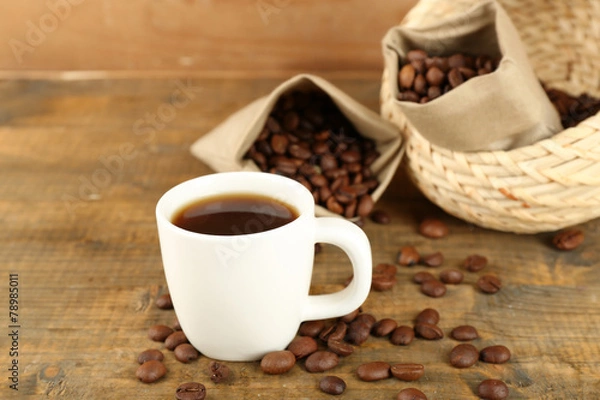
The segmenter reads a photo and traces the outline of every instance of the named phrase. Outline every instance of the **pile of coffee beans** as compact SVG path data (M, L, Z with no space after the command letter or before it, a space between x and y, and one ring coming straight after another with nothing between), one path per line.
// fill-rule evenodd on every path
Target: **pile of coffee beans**
M545 87L546 92L550 100L560 115L562 124L565 129L575 126L586 119L600 112L600 99L593 97L586 93L584 93L578 96L572 96L565 92L557 89Z
M455 88L474 77L488 74L496 70L501 59L483 55L475 56L458 53L447 56L432 56L419 48L408 52L405 59L400 61L399 65L398 80L399 93L398 100L424 104L435 99Z
M377 179L370 167L380 155L373 140L363 137L342 113L327 94L318 91L306 92L295 91L281 97L271 112L261 133L246 153L244 158L253 160L261 171L278 174L295 179L310 190L316 203L334 213L342 215L347 218L366 217L372 212L374 203L371 194L379 184Z

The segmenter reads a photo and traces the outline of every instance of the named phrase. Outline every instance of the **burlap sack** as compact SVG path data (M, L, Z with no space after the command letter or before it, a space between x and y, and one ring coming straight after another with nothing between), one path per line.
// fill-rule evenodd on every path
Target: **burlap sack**
M222 123L196 141L191 147L191 153L217 172L245 170L260 171L252 160L242 159L262 130L269 115L278 100L282 95L295 90L305 91L320 90L328 94L340 110L355 127L362 136L373 139L381 156L370 166L379 181L379 185L371 195L374 201L378 200L390 182L398 166L403 152L402 141L397 128L380 118L378 114L368 109L327 81L314 75L300 74L282 83L267 96L256 100L247 106L233 114ZM339 216L318 205L315 214L322 216Z
M410 49L422 49L431 55L447 56L457 52L494 57L502 56L500 64L494 72L473 78L447 93L425 104L394 100L409 122L431 143L456 151L505 150L530 144L562 130L559 116L549 100L529 63L526 51L517 31L505 11L496 1L488 0L475 5L464 13L446 18L426 26L402 24L389 30L383 40L383 52L388 75L386 81L394 99L398 99L398 65Z

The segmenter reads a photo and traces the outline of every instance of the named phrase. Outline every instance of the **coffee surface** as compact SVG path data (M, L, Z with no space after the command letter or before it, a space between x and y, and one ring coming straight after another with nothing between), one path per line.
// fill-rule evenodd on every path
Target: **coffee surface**
M217 235L237 235L263 232L280 227L296 219L299 214L293 207L265 196L250 194L227 194L202 199L186 206L176 213L172 220L173 224L183 229L197 233Z

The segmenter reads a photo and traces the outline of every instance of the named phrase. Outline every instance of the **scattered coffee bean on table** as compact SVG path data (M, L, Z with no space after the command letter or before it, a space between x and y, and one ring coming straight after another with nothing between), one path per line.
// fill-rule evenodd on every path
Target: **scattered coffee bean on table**
M503 400L507 398L509 394L509 390L506 384L500 380L492 379L488 379L483 381L478 385L477 390L477 395L481 398L487 400Z
M391 219L387 213L381 210L376 210L371 213L370 217L372 221L378 224L386 225L390 223Z
M187 343L183 343L175 346L174 352L175 358L179 361L183 363L188 363L199 358L199 353L191 344Z
M474 254L469 256L463 261L463 266L467 271L472 272L477 272L483 269L487 266L488 261L486 257L478 254Z
M457 368L467 368L473 366L479 359L479 351L473 345L469 344L459 344L451 350L449 359L451 365Z
M426 218L420 223L419 228L419 233L424 236L428 238L436 239L446 237L449 232L447 225L442 221L438 219L432 218Z
M136 377L142 382L147 383L151 383L156 381L162 377L166 374L167 370L165 366L161 361L155 360L150 360L140 365L136 371Z
M148 349L139 354L138 359L138 364L142 364L148 361L153 360L161 361L165 358L163 354L160 350L156 349Z
M421 284L428 280L435 280L436 278L429 272L426 271L416 272L412 279L414 283Z
M345 381L340 378L336 376L326 376L321 379L319 386L320 390L328 394L335 395L339 395L343 393L346 389L346 385Z
M496 364L500 364L505 363L509 361L511 357L511 353L509 349L502 345L494 345L483 348L480 353L480 357L481 361L488 363Z
M183 331L175 331L169 335L165 340L165 347L168 349L173 351L179 345L184 343L188 343L188 340Z
M456 269L447 269L440 272L440 279L443 283L448 284L459 284L463 281L464 277L464 274L460 271Z
M356 309L350 313L340 317L340 321L347 323L349 323L356 319L360 312L360 309Z
M298 181L311 191L316 203L326 208L330 211L348 218L365 217L371 214L374 204L371 194L380 185L370 166L380 155L373 140L363 137L339 109L327 94L319 91L305 92L296 91L282 96L272 110L261 133L245 154L245 158L253 160L260 170L289 177Z
M496 293L500 290L502 286L501 282L499 278L493 275L482 275L476 283L477 287L484 293L488 294L492 294Z
M424 374L424 367L422 364L406 363L400 364L395 364L391 366L390 371L393 376L398 379L402 381L415 381L421 378Z
M363 381L369 382L381 380L389 378L391 373L390 370L391 367L389 363L380 361L376 361L363 364L358 367L356 372L358 377Z
M427 398L425 394L419 390L415 388L406 388L401 390L398 394L396 398L396 400L427 400Z
M157 298L155 303L158 308L161 309L173 309L173 306L170 294L163 294Z
M557 249L565 251L570 251L575 249L583 243L584 239L584 235L582 231L577 229L566 229L556 234L552 240L553 244Z
M403 345L405 346L410 344L413 340L415 335L414 330L411 326L402 325L395 329L392 333L390 337L390 342L395 345Z
M305 362L305 367L308 372L323 372L335 368L339 363L339 359L338 355L330 351L318 351L308 356Z
M438 340L443 338L444 334L442 330L436 325L427 323L420 323L416 324L414 329L416 334L420 337L429 340Z
M376 266L373 270L372 275L372 281L371 286L373 290L378 291L386 291L392 289L396 283L397 279L396 280L397 267L391 264L381 263Z
M396 329L398 325L396 321L390 318L385 318L376 322L371 331L372 336L381 337L387 336L390 334Z
M327 346L328 350L340 356L345 357L351 355L354 351L354 347L344 341L329 338L327 342Z
M426 255L421 258L420 263L426 266L431 267L438 267L442 265L444 261L444 257L442 253L438 251L431 254Z
M168 336L175 332L173 329L165 325L157 324L159 325L154 325L149 328L148 332L148 336L151 340L160 342L164 342Z
M436 298L444 296L446 293L447 289L444 283L435 279L430 279L421 283L421 292L426 295L430 297Z
M406 266L411 266L415 265L419 262L420 258L419 254L415 247L411 246L403 246L399 251L397 255L396 261L399 265Z
M287 350L291 351L295 355L296 359L300 359L306 357L311 354L318 350L318 344L316 340L309 336L296 336L288 346Z
M176 390L175 396L177 400L204 400L206 397L206 389L204 385L200 383L194 382L181 383Z
M271 352L265 355L260 362L260 366L262 371L267 374L277 375L285 373L292 369L296 362L296 357L291 351L283 350L281 351L277 351Z
M473 326L467 325L463 325L454 328L451 332L450 336L454 339L460 341L468 341L477 339L479 336L477 330Z
M313 321L306 321L301 324L299 329L298 334L302 336L317 337L320 333L325 327L325 322L321 320L315 320Z
M231 375L231 371L229 367L221 362L216 361L212 361L209 365L208 369L210 374L211 374L210 379L215 383L220 383L228 380Z
M431 325L436 325L439 323L440 319L440 315L438 311L432 308L427 308L423 310L416 316L415 320L415 324L424 323L433 324Z

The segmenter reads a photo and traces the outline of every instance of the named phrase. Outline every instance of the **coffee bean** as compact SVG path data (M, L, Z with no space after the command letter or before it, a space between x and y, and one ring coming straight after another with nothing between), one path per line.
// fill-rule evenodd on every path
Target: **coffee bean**
M427 400L427 398L425 394L419 390L414 388L406 388L401 390L398 394L396 398L396 400Z
M271 136L270 143L271 148L274 153L281 155L285 154L287 150L287 147L289 143L289 139L283 134L273 134L275 135Z
M292 340L292 342L288 345L287 350L291 351L295 355L296 359L300 359L306 357L311 354L318 350L318 346L317 341L313 338L309 336L298 336Z
M260 362L260 366L262 371L267 374L276 375L285 373L292 369L296 361L296 357L291 351L283 350L281 351L277 351L271 352L265 355Z
M440 220L432 218L425 218L421 223L419 227L419 233L424 236L433 239L442 238L448 235L448 228L446 224Z
M165 325L154 325L149 328L148 332L148 336L151 340L160 342L164 342L166 338L174 332L175 331L171 328Z
M468 341L477 339L479 336L477 330L473 326L467 325L463 325L457 327L452 330L450 336L456 340L461 341Z
M165 339L165 347L170 350L174 350L179 345L184 343L188 343L187 337L185 335L183 331L176 331L172 333Z
M509 394L509 390L506 384L499 380L492 379L488 379L483 381L478 385L477 390L477 394L481 399L490 400L503 400L507 398Z
M479 357L479 352L473 345L469 344L460 344L455 346L450 353L450 364L457 368L467 368L472 366L478 361Z
M461 271L454 269L447 269L440 272L440 279L443 283L448 284L459 284L463 281L464 277L464 275Z
M436 325L438 324L440 320L440 316L438 311L434 309L430 308L427 308L423 310L416 316L415 320L415 324L423 323L427 323L432 325Z
M175 396L177 400L204 400L206 397L206 389L204 385L200 383L194 382L188 382L186 383L180 384L176 390Z
M390 223L391 221L389 215L385 212L381 210L376 210L371 213L370 217L372 221L378 224L386 225Z
M435 280L436 278L430 273L425 271L421 271L414 274L412 279L414 283L421 284L426 281L431 280Z
M480 277L476 283L477 287L484 293L493 294L497 292L501 289L502 285L500 280L498 277L491 275L485 275Z
M153 360L161 361L165 358L163 354L160 350L156 349L149 349L144 351L138 355L138 364L142 364L148 361Z
M455 88L464 83L464 79L462 75L458 69L457 68L453 68L449 71L448 76L448 80L452 88Z
M210 379L215 383L220 383L228 380L231 375L231 371L228 366L220 362L216 361L212 361L209 366Z
M444 296L446 292L446 288L445 284L441 282L436 279L427 280L421 283L421 292L426 295L430 297L436 298Z
M400 69L398 77L399 84L400 88L409 89L413 86L413 84L415 77L415 71L414 67L410 64L406 64Z
M396 364L392 365L390 370L392 375L396 378L402 381L415 381L421 378L424 374L424 367L422 364L406 363L401 364Z
M413 266L419 261L420 257L418 252L415 247L411 246L403 246L400 250L397 255L396 262L401 265L406 266Z
M422 96L426 95L428 87L427 86L427 82L425 76L422 74L417 74L415 78L413 83L414 91L418 94ZM423 98L421 98L421 101L423 101Z
M488 363L496 364L500 364L505 363L509 361L511 357L511 353L509 349L502 345L495 345L483 348L480 353L480 357L481 361Z
M334 330L332 332L328 337L327 340L339 340L339 341L343 340L347 332L347 327L348 327L346 323L342 321L338 321L334 326Z
M329 338L327 341L327 349L340 356L344 357L348 356L354 352L354 347L351 345L343 341Z
M317 337L320 333L325 327L325 322L322 320L315 320L313 321L306 321L301 324L299 328L298 335L304 336Z
M356 317L355 321L360 322L361 322L367 325L370 330L375 324L377 320L376 319L372 314L368 313L361 313Z
M364 194L366 195L361 196L358 202L357 209L357 215L363 217L365 217L369 215L372 211L374 206L374 202L372 198L369 194Z
M425 78L426 76L427 83L432 86L440 86L445 80L445 76L444 72L437 67L436 66L432 66L427 72Z
M356 309L350 313L340 317L340 321L347 323L354 321L359 314L360 313L360 309Z
M179 361L183 363L188 363L195 360L199 357L199 353L191 344L187 343L183 343L174 348L174 352L175 358Z
M553 239L553 243L556 248L560 250L566 251L570 251L575 249L583 243L584 239L584 235L582 231L577 229L566 229L556 234Z
M396 329L398 325L396 321L387 317L376 322L373 326L371 332L374 336L379 337L387 336L391 333Z
M157 360L149 360L139 366L136 372L136 377L142 382L147 383L151 383L156 381L165 375L167 371L166 368L162 362Z
M474 254L468 256L463 263L463 267L467 270L471 272L477 272L483 269L487 266L488 261L486 257L478 254Z
M429 101L433 100L436 98L441 96L442 94L442 92L439 86L429 86L428 90L427 91L427 96L429 99Z
M396 328L392 333L390 337L390 342L395 345L409 345L413 341L415 334L413 328L405 325L403 325Z
M331 369L335 367L339 364L339 359L338 355L330 351L317 351L308 357L305 362L305 367L308 372L323 372Z
M379 264L373 269L371 286L373 290L380 291L384 291L389 290L393 288L396 282L396 276L397 269L395 265L382 263Z
M335 395L339 395L343 393L346 389L346 385L345 381L340 378L336 376L325 376L320 380L319 387L321 391L328 394Z
M410 62L417 60L425 60L426 57L427 59L427 53L423 50L419 49L415 49L409 51L406 56L407 60Z
M157 298L155 303L158 308L161 309L173 309L173 306L170 294L163 294Z
M442 253L438 251L434 253L426 255L422 257L421 256L420 262L425 265L431 267L437 267L442 265L444 261L444 257Z
M172 326L173 330L177 331L182 330L181 326L177 317L174 317L172 324Z
M444 337L443 331L436 325L425 323L416 324L414 329L417 335L424 339L431 340L438 340Z
M390 364L384 362L379 361L375 362L371 362L363 364L358 367L356 372L359 379L369 382L374 381L386 379L390 377Z
M345 339L349 343L359 346L367 340L370 334L371 327L365 323L359 320L355 320L349 324L347 333Z
M342 214L344 211L344 209L336 199L332 196L327 200L326 204L326 208L330 211L336 214Z

